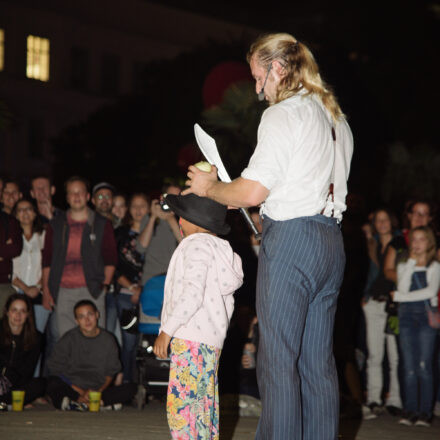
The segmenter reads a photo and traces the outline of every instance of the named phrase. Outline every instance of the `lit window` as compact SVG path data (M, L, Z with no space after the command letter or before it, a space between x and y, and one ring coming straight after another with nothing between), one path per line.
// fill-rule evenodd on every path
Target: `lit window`
M4 30L2 29L0 29L0 70L1 72L4 68Z
M43 81L49 81L49 40L35 36L29 35L27 38L27 66L26 75L27 77Z

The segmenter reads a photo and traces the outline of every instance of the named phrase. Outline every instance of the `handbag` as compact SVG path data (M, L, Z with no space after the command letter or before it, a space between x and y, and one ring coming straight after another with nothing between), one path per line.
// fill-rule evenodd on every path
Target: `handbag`
M430 304L429 300L425 300L425 307L427 315L429 326L435 329L439 329L440 327L440 312L438 308L439 307L434 307Z
M139 305L135 305L128 309L122 309L121 314L119 321L120 321L121 329L127 332L134 334L138 334L139 311Z

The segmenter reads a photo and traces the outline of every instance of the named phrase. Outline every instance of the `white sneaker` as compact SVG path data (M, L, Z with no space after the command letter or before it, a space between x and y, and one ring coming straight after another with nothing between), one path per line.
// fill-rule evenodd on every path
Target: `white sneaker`
M69 397L65 396L64 396L62 400L60 409L63 411L65 411L69 409L70 407L70 401Z
M362 414L363 420L372 420L377 418L379 416L372 411L370 407L366 405L362 405Z
M118 411L122 410L122 404L120 403L116 403L114 404L113 404L105 406L100 406L100 411Z

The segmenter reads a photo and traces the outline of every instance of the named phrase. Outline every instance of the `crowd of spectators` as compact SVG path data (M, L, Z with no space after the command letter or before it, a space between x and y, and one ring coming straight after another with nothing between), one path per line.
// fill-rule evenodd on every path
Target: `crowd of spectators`
M57 409L86 409L89 389L102 391L102 405L112 410L132 401L137 389L136 351L139 345L139 333L120 324L125 312L138 309L143 287L150 279L166 273L172 255L182 238L175 214L163 210L159 200L151 200L148 192L135 192L128 197L106 182L97 183L91 190L85 178L74 176L65 181L66 211L55 207L52 202L56 189L47 176L37 176L31 180L30 191L23 191L17 181L0 179L0 314L0 404L9 405L12 389L25 389L26 405L38 398L47 398ZM439 306L440 269L434 205L421 199L407 204L401 229L395 215L387 208L377 209L364 219L349 200L349 210L342 225L347 257L347 267L339 299L335 326L334 351L340 378L342 416L352 416L354 407L365 420L373 420L386 411L404 425L429 426L433 415L440 416L440 371L439 330L434 326ZM259 245L237 213L229 212L232 232L226 237L243 260L244 284L236 294L236 308L225 343L220 366L220 391L248 396L240 400L240 408L255 404L259 397L255 368L258 351L258 321L255 315L255 283ZM165 185L161 193L179 194L181 189L176 185ZM251 215L259 230L262 223L257 210L251 210Z
M407 203L403 217L403 228L399 228L397 217L387 208L380 208L369 214L367 223L358 222L357 229L361 228L364 234L356 240L350 228L355 222L348 216L350 240L346 236L347 269L339 300L335 331L335 355L341 375L343 402L343 414L352 414L353 408L360 409L364 420L373 420L385 412L395 416L400 424L429 427L434 415L440 416L440 368L439 335L440 322L435 319L438 314L440 281L439 248L439 236L436 231L435 205L426 200L414 200ZM352 249L353 242L357 243L358 252ZM338 315L341 309L347 312Z

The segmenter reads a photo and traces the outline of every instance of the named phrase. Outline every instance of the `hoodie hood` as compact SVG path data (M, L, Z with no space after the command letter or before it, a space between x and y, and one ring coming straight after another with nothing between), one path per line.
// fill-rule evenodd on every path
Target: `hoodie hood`
M243 283L243 278L242 261L239 255L234 252L228 241L207 233L197 233L189 236L186 240L198 239L202 236L204 241L211 247L215 258L214 264L216 267L219 287L222 295L229 295L234 293Z
M190 235L181 241L172 258L167 272L161 320L161 330L173 337L202 343L222 348L225 337L234 308L234 293L243 283L243 274L240 257L233 250L229 243L225 240L207 233L196 233Z

